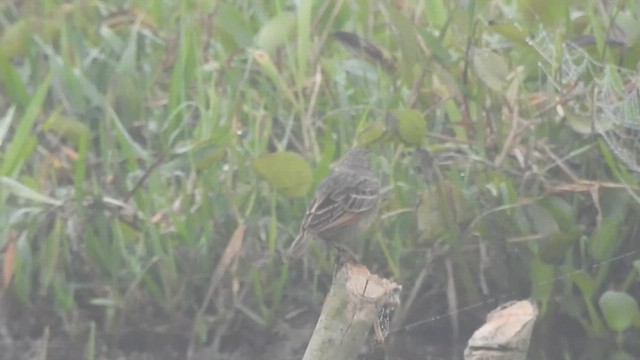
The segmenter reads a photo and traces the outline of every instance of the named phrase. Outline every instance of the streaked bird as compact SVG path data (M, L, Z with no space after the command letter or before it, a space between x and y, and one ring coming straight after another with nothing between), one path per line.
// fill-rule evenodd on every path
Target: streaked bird
M342 158L329 176L318 185L314 196L302 221L299 233L287 252L287 258L292 259L299 258L304 252L313 236L319 238L338 248L345 249L345 243L358 237L371 226L376 217L380 194L380 183L370 168L370 152L363 148L357 147L348 151L346 155Z

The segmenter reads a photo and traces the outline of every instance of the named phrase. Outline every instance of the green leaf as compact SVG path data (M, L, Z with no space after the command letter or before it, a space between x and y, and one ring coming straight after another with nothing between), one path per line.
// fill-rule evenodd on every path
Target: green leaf
M90 129L83 123L74 118L60 115L60 111L57 111L48 118L44 123L42 127L44 131L51 131L59 134L72 141L77 145L83 141L89 140L90 134Z
M39 193L11 178L5 177L0 177L0 183L2 189L6 189L11 192L15 195L26 199L35 201L37 202L55 206L60 206L62 203L62 201L55 199Z
M255 46L273 56L277 47L285 43L292 35L295 28L297 19L295 14L291 12L283 12L270 19L259 31L254 40Z
M428 20L430 27L436 27L440 28L446 23L448 15L447 8L444 0L432 0L424 3L425 9L424 14Z
M567 251L580 237L582 233L582 228L577 227L568 231L561 231L546 237L539 242L540 247L538 253L542 261L548 264L555 264L557 265L562 264Z
M606 322L611 329L618 332L624 331L632 325L634 317L637 316L639 311L638 304L634 298L625 292L611 291L607 291L599 298L599 304Z
M409 145L419 145L424 141L426 134L426 121L420 112L414 109L404 108L406 109L398 109L391 112L397 121L397 131L399 136L402 141Z
M226 34L222 39L232 38L235 43L234 47L245 47L250 45L252 40L252 35L250 31L250 25L247 21L247 18L235 7L225 2L219 3L219 7L215 21L215 23L220 31Z
M620 243L618 233L620 222L619 220L610 218L604 218L600 225L591 235L588 240L588 246L589 252L595 260L601 262L609 259L611 255L615 253Z
M286 197L302 197L308 192L312 183L312 172L307 162L298 154L287 151L263 155L253 161L253 168L273 186Z
M45 295L56 273L56 271L60 259L61 247L61 242L63 235L63 231L65 226L60 218L56 218L55 225L47 238L43 241L43 251L39 252L40 259L39 263L40 277L39 291L41 295Z
M552 213L537 203L532 203L517 209L515 221L519 226L520 230L525 233L541 235L542 236L549 236L560 232L560 229Z
M490 89L497 92L503 92L506 88L507 83L506 79L509 73L508 65L504 58L491 50L481 49L475 49L472 54L472 62L474 70L481 81Z
M23 163L30 155L37 141L36 137L32 130L34 124L38 116L42 112L42 107L50 86L52 77L51 71L41 83L34 95L31 97L31 101L26 109L24 114L18 123L15 133L11 142L6 149L3 159L3 163L0 169L0 175L7 175L11 176L17 173L21 168Z
M541 302L545 307L550 298L554 283L554 266L546 264L535 257L531 263L531 270L530 275L532 286L532 297Z
M22 79L20 74L9 58L1 54L0 55L0 84L6 89L10 89L12 90L7 92L8 98L22 109L29 103L30 95L25 84Z
M570 274L570 278L574 283L580 290L584 298L587 299L591 298L592 295L595 290L595 281L592 276L591 276L585 272L581 271L579 272L575 272Z
M571 6L571 0L519 0L518 2L520 6L518 8L523 14L525 18L536 24L540 24L541 23L550 27L563 23L568 20L568 13Z
M371 123L361 130L357 136L357 143L362 146L365 145L370 144L382 138L386 132L386 128L385 124L381 121L376 121Z
M19 298L26 303L28 303L30 299L32 289L34 265L32 250L26 232L23 232L17 241L17 254L15 262L15 274L13 282L14 289Z
M583 116L577 114L569 108L565 106L565 118L569 126L577 133L583 135L591 135L594 131L593 120L587 117Z
M502 23L496 23L489 26L488 29L489 30L504 37L509 40L519 43L523 45L527 44L527 38L529 35L527 31L523 27L518 24L514 22L506 22Z
M32 33L31 28L31 18L24 17L5 28L2 36L0 39L0 54L10 58L21 57L25 55L29 44Z
M570 204L560 197L556 196L552 196L542 200L540 203L546 210L550 212L552 216L555 220L559 227L561 231L570 231L575 225L575 210Z

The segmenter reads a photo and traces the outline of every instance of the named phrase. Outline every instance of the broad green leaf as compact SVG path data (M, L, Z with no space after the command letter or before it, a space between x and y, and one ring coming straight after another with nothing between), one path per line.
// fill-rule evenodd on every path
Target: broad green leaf
M594 128L592 119L587 118L587 117L576 114L568 108L565 108L565 118L568 124L571 128L573 130L577 133L583 135L590 135L594 132Z
M291 12L282 12L271 19L263 26L255 37L254 42L256 47L266 52L272 56L275 54L277 47L283 44L293 35L297 19L295 14Z
M532 284L532 297L536 300L540 301L545 308L550 297L554 283L554 266L546 264L541 261L536 257L531 263L531 269L530 276Z
M406 109L398 109L391 112L397 121L397 129L400 139L408 145L419 145L424 141L426 134L426 121L420 112L414 109L404 108Z
M582 294L585 299L589 299L592 295L595 290L595 280L590 275L583 271L581 271L570 274L570 278L574 283L580 290Z
M253 165L254 169L262 176L273 186L286 197L302 197L308 192L312 183L312 172L307 162L299 155L292 152L285 151L263 155L254 160Z
M549 236L560 232L560 229L552 213L537 203L533 203L519 208L516 212L516 223L519 225L520 231L524 233L535 234L543 236Z
M541 200L540 205L550 212L553 217L558 225L561 231L568 231L572 230L575 225L575 210L570 204L560 197L556 196L552 196Z
M611 255L615 253L620 243L618 236L619 236L618 232L620 224L620 220L609 218L604 218L600 225L591 235L588 240L588 247L590 255L597 261L604 261L609 259Z
M563 263L567 250L570 249L573 244L578 241L582 233L582 228L577 227L568 231L562 231L546 236L543 240L539 242L539 247L538 254L543 262L550 264L554 264L558 265Z
M627 9L618 13L615 18L615 22L618 27L623 31L625 41L628 46L634 45L640 36L640 21L637 16Z
M506 88L507 83L506 79L509 73L508 65L504 58L491 50L485 49L475 49L472 53L472 62L474 70L481 81L490 89L497 92L503 92Z
M358 145L365 145L370 144L380 139L385 135L386 131L385 124L381 121L376 121L369 124L363 129L362 129L357 136L357 141Z
M634 317L637 317L639 311L638 304L634 298L625 292L611 291L607 291L599 298L599 305L602 311L602 313L608 326L613 330L619 332L623 331L630 327L633 323Z

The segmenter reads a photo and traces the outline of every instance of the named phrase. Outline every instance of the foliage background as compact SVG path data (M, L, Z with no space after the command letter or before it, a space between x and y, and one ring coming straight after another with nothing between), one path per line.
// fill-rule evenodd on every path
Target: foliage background
M153 353L155 357L182 358L188 351L223 358L295 358L305 343L331 279L332 261L321 244L315 244L303 263L283 263L280 255L294 236L313 187L330 171L330 163L355 144L365 144L374 150L373 164L385 187L380 220L355 250L372 270L404 284L403 304L392 323L391 339L386 346L372 346L367 355L414 358L428 350L454 357L489 309L507 300L532 296L541 308L534 358L632 358L640 355L638 208L637 177L622 154L593 129L598 112L586 117L574 109L593 108L598 66L577 79L564 80L562 44L572 40L597 64L611 64L635 71L640 53L638 3L621 1L515 0L443 1L178 1L70 2L45 0L2 2L0 12L0 236L3 269L2 324L14 338L40 338L49 333L78 345L72 358L96 358L100 352ZM607 129L621 133L631 156L640 148L632 131L613 123ZM555 58L544 58L532 40L547 33L545 47L557 50ZM610 75L610 86L633 90L636 82ZM625 92L633 126L637 92Z

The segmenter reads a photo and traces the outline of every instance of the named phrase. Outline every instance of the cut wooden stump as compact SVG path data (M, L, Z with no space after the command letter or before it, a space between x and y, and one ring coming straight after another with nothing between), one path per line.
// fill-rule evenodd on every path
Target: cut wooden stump
M501 360L526 360L533 329L538 313L538 308L532 300L523 300L510 302L503 304L488 314L485 324L474 333L469 341L464 353L465 360L482 360L486 359Z
M325 300L320 317L302 360L351 360L357 358L358 353L362 346L372 325L378 316L378 312L386 305L397 304L401 286L392 281L370 273L368 269L363 265L351 262L342 265L335 275L332 286Z

